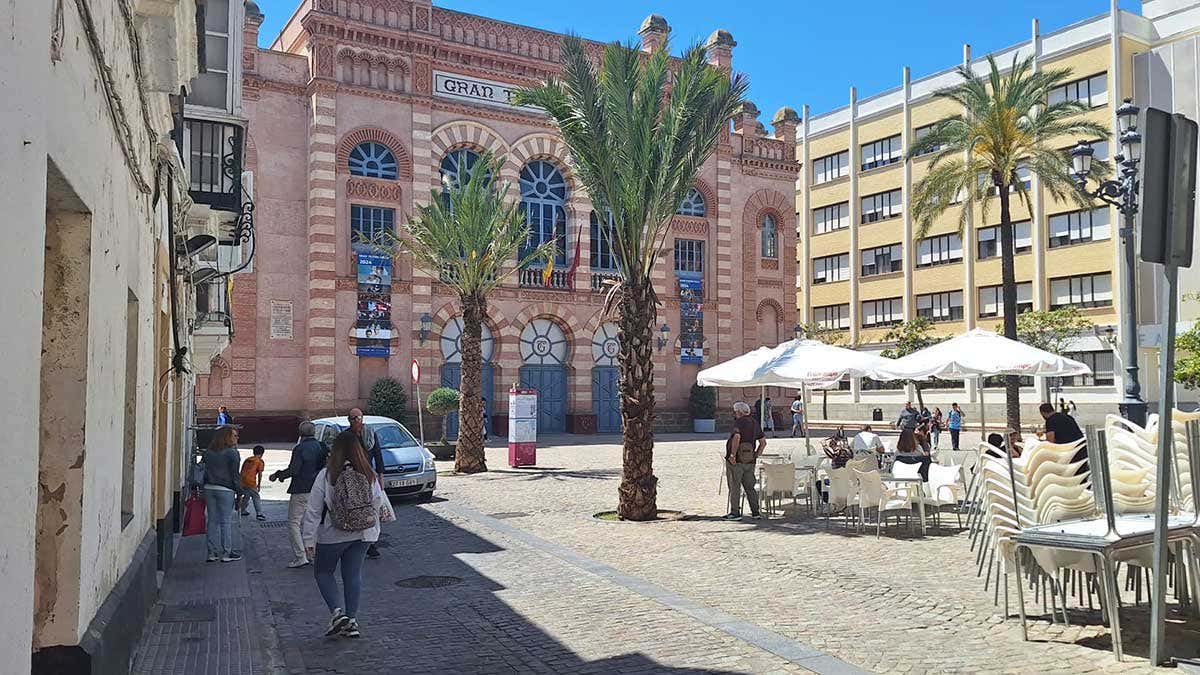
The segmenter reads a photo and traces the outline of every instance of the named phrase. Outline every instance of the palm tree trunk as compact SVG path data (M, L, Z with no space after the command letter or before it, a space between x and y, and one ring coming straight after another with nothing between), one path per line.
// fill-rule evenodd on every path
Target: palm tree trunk
M653 375L652 327L656 320L656 310L649 278L626 280L620 302L620 374L621 412L623 420L623 470L619 493L618 513L621 518L637 521L653 520L657 515L657 478L653 475L654 415L655 405Z
M1010 339L1017 339L1017 287L1015 279L1015 239L1011 221L1010 200L1008 181L1002 179L994 181L999 189L1000 210L1001 258L1004 336ZM1020 431L1020 381L1017 375L1008 375L1005 379L1005 385L1007 416L1007 427L1012 430Z
M477 473L487 471L483 442L483 414L481 384L481 370L482 366L481 347L482 324L486 313L486 298L481 296L466 296L461 299L464 323L460 346L462 355L460 392L459 431L455 456L455 471L462 473Z
M918 404L918 410L924 409L923 396L922 391L923 387L921 381L912 381L914 386Z

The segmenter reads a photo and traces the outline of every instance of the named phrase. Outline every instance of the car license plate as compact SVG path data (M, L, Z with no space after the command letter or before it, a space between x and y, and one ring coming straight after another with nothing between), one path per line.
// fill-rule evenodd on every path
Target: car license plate
M387 488L394 488L407 487L421 484L423 481L420 479L396 479L387 481Z

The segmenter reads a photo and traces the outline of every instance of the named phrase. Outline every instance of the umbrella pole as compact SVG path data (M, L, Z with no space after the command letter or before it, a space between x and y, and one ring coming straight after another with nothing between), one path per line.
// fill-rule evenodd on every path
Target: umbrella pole
M984 379L982 376L977 376L977 386L979 390L979 396L981 419L981 440L986 442L987 438L986 425L986 416L984 398L984 390L985 392Z
M760 386L760 420L759 418L760 426L760 430L765 427L765 418L766 414L765 405L765 386Z
M809 412L807 392L806 384L802 382L801 388L802 392L802 400L804 404L804 416L802 420L806 450L806 456L810 456L812 454L809 433L808 412Z

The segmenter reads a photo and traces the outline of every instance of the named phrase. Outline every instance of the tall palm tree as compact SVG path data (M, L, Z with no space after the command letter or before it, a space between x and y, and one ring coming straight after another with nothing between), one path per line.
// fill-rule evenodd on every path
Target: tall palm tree
M648 520L657 517L656 478L653 473L653 429L655 402L653 382L652 345L659 301L650 277L670 233L670 222L704 161L709 157L747 90L747 82L742 75L730 75L708 64L706 48L692 45L675 63L663 45L647 55L630 45L608 44L598 65L590 61L583 41L570 35L562 43L562 76L518 93L516 103L537 105L549 113L570 150L579 176L599 214L611 214L611 238L619 279L606 298L606 310L615 311L620 329L620 383L623 430L623 475L619 490L619 516L632 520Z
M442 189L433 191L428 205L421 207L405 226L406 237L391 237L389 248L411 252L415 266L436 277L453 290L459 299L463 322L460 340L461 372L458 437L454 470L465 474L487 471L483 446L483 414L481 384L482 355L481 346L482 327L487 315L487 300L490 293L513 274L536 260L550 260L554 253L554 241L526 253L513 268L510 264L530 234L524 212L517 204L504 202L508 185L498 185L499 163L492 155L483 155L472 168L466 181L445 180Z
M912 209L918 239L925 237L935 220L954 204L961 202L959 221L960 234L973 204L978 204L985 221L995 197L999 200L1004 336L1017 339L1017 303L1014 264L1014 236L1009 202L1014 193L1032 210L1029 192L1017 174L1019 166L1025 166L1057 201L1072 201L1085 209L1092 201L1080 192L1070 172L1070 157L1061 148L1077 138L1106 138L1110 131L1104 126L1078 116L1089 108L1081 101L1065 100L1048 103L1049 93L1070 79L1071 69L1034 70L1032 58L1014 59L1008 72L1003 75L992 56L988 57L990 72L980 76L968 67L958 67L961 83L934 93L937 97L957 102L963 111L936 124L931 133L917 140L908 152L908 160L936 149L928 175L915 186ZM1009 428L1020 429L1019 377L1006 377L1007 420ZM1093 172L1100 176L1106 171L1102 162L1093 162Z

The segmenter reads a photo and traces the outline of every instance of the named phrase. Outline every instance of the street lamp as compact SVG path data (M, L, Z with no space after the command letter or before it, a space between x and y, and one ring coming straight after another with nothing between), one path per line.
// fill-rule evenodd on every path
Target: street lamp
M1126 373L1124 380L1124 396L1119 406L1122 416L1139 426L1146 427L1147 405L1140 395L1141 388L1138 378L1138 354L1136 288L1136 249L1134 237L1134 221L1138 208L1138 194L1140 187L1138 168L1141 157L1141 135L1137 128L1139 109L1129 98L1116 111L1121 153L1113 158L1121 169L1119 178L1112 180L1100 180L1095 190L1087 190L1087 180L1091 173L1094 150L1088 141L1081 141L1070 151L1071 171L1080 191L1086 195L1118 208L1124 218L1120 232L1123 244L1122 273L1123 283L1121 329L1124 368Z
M804 326L798 323L794 327L794 337L796 340L800 340L804 338L805 334Z
M419 333L419 344L423 345L431 332L433 319L428 313L424 313L420 318Z
M662 352L668 342L668 338L670 331L670 326L664 322L659 329L660 335L657 339L657 347L659 352Z

